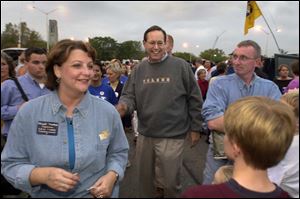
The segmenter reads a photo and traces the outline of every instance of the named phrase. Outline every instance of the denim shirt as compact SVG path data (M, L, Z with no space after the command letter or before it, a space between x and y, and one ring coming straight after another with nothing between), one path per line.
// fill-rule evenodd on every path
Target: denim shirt
M5 80L1 85L1 119L5 122L3 127L2 132L5 136L7 136L11 124L19 108L18 108L24 101L21 94L13 80ZM29 73L26 73L26 74L20 77L18 77L18 80L29 100L33 99L38 97L49 93L50 92L46 87L42 88L40 88L40 87L36 81L31 77Z
M269 97L276 100L279 100L281 96L281 93L278 87L274 82L258 77L255 73L251 82L248 86L239 76L234 73L234 74L224 76L220 77L213 82L209 87L206 100L203 105L202 114L205 120L208 121L223 116L225 111L230 104L241 98L249 96L262 96Z
M87 92L81 102L73 111L73 120L75 152L76 155L74 169L70 170L69 162L68 137L66 115L66 108L60 101L56 91L49 94L32 100L25 104L23 108L18 112L11 126L7 142L1 156L1 172L9 182L17 188L29 193L33 197L45 198L52 197L92 197L87 190L90 187L102 176L112 169L119 174L119 181L123 178L128 156L129 146L123 128L119 114L111 104L103 100L93 96ZM80 181L75 188L66 193L53 190L45 185L36 186L32 187L29 180L30 172L36 167L56 167L61 168L73 173L78 173L80 177ZM113 190L112 197L118 197L118 181Z

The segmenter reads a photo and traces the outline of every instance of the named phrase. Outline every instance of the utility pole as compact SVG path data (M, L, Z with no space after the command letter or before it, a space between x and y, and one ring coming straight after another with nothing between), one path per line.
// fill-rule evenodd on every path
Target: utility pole
M212 49L215 49L215 47L217 43L217 42L221 36L222 35L227 31L225 29L221 34L217 36L213 44Z

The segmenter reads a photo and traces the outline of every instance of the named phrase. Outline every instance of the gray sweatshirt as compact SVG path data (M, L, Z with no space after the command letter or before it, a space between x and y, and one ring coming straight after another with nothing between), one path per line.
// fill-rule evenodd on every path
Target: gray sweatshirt
M128 107L129 113L132 113L136 108L138 115L138 132L146 137L169 138L182 138L190 131L200 132L202 129L202 118L201 114L202 102L203 104L201 93L191 69L187 62L180 58L170 56L158 63L150 63L146 60L142 61L132 72L127 81L123 89L120 103L125 103Z

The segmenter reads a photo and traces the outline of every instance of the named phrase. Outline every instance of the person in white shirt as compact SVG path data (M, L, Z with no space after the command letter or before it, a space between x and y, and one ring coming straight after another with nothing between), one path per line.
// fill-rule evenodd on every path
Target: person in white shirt
M299 122L298 122L297 127L292 143L287 152L284 158L280 163L273 167L268 170L268 175L272 182L277 184L284 190L289 193L290 197L299 198ZM293 108L297 122L299 120L299 90L291 92L286 94L281 97L281 101L289 105Z

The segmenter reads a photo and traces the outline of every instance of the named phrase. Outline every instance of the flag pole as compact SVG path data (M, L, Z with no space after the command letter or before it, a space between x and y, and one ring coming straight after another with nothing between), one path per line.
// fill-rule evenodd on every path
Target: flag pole
M272 35L278 49L279 53L282 53L282 51L279 47L278 43L273 32L268 23L265 17L262 13L261 11L261 14L270 31Z

